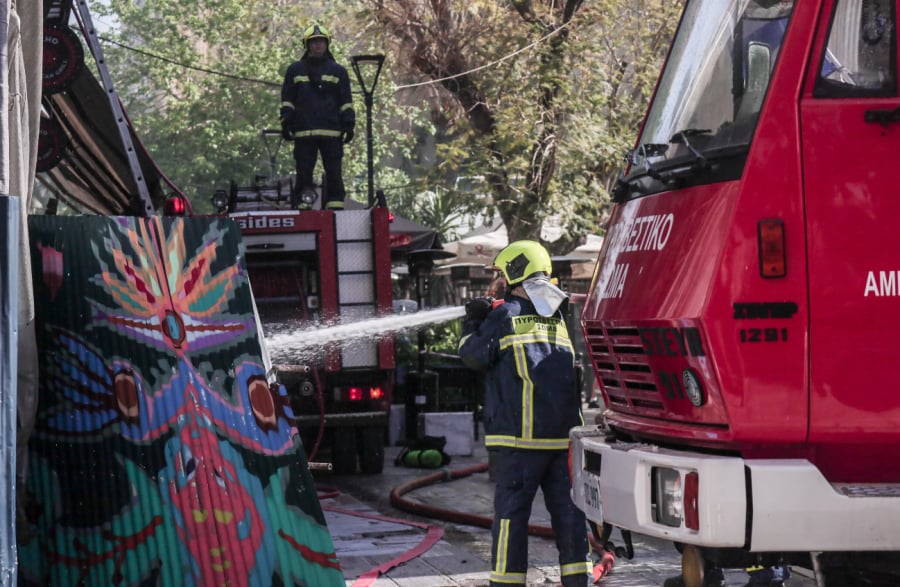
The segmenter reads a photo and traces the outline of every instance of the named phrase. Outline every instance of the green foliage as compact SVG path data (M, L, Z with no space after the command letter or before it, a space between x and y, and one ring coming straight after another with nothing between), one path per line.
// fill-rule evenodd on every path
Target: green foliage
M432 79L441 134L437 150L438 162L430 171L436 182L451 180L455 174L485 176L491 197L469 202L469 211L479 210L488 217L499 213L512 238L538 238L549 219L561 222L565 234L551 249L563 253L587 233L599 231L609 204L609 190L622 165L622 155L633 142L682 3L669 0L608 0L586 3L576 0L559 2L522 0L510 3L464 0L434 0L424 3L413 0L370 0L365 3L374 19L389 32L393 52L409 56L407 77Z
M350 0L346 2L270 0L110 0L96 9L103 15L113 15L122 27L105 35L104 50L117 87L142 140L165 173L188 195L197 211L209 211L209 195L233 180L246 186L257 176L290 175L293 171L291 147L276 137L261 137L261 129L277 129L283 71L302 54L300 32L313 21L321 22L333 33L332 54L349 70L354 88L358 90L349 55L382 52L388 56L374 96L373 120L374 182L397 212L436 229L449 241L475 223L500 215L512 238L538 238L549 220L563 226L563 237L549 246L554 253L568 252L587 233L600 231L609 207L609 191L621 169L623 153L632 146L682 4L673 0L517 1L506 4L484 0ZM366 111L361 92L356 92L357 134L344 159L344 173L349 197L365 202L368 191ZM484 190L458 190L458 178L483 178Z
M426 330L425 337L428 344L428 349L433 352L455 355L458 353L459 340L462 334L462 320L460 319L443 323L430 325Z
M423 337L426 352L457 356L458 352L459 341L462 334L462 318L446 322L424 326ZM417 334L410 332L400 334L394 337L395 351L395 358L398 365L405 365L411 370L417 369L419 360L419 343Z
M98 8L101 15L114 15L121 26L117 31L105 34L104 50L119 92L142 140L165 173L188 195L197 211L209 211L209 196L232 181L249 186L257 175L268 177L290 175L294 168L291 146L277 137L262 137L262 129L279 129L280 88L287 66L302 55L301 30L314 20L321 20L335 36L331 49L336 59L348 68L354 88L358 90L348 55L366 48L353 38L354 28L330 24L347 22L350 6L336 7L327 2L307 2L300 18L295 3L282 0L156 0L139 4L131 0L110 0L108 6ZM390 62L376 91L374 119L376 186L408 184L406 173L396 167L385 169L377 163L389 157L401 160L411 157L417 140L408 127L429 129L424 110L416 105L396 105L392 100ZM346 148L345 175L349 196L365 202L368 190L365 108L361 95L354 95L358 137ZM406 128L391 123L398 120L406 121Z

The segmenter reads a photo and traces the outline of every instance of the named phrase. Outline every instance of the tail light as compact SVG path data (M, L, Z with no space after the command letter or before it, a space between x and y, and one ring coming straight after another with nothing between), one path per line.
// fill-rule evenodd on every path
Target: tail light
M354 402L369 400L382 400L385 396L385 391L380 387L359 387L355 386L350 388L336 389L335 397L340 400Z
M786 276L786 258L784 222L778 218L758 221L758 238L760 274L763 278L777 278Z
M167 216L186 216L189 210L189 206L185 197L181 195L177 194L167 198L164 204L164 214Z
M699 531L699 474L696 472L689 472L684 479L684 522L686 527L692 530Z

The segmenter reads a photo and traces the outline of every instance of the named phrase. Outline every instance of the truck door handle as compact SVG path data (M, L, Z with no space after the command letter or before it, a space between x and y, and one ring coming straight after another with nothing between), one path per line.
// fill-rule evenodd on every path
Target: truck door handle
M876 109L866 110L864 114L864 121L868 123L877 123L887 127L892 123L896 123L900 122L900 106L891 110L880 110Z

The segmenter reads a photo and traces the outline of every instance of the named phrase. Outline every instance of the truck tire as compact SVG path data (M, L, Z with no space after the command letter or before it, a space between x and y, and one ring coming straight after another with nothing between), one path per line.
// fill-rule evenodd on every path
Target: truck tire
M356 472L357 460L357 450L356 431L352 428L335 428L333 434L332 451L332 469L333 473L339 475L352 474Z
M361 440L359 448L359 460L362 473L367 474L378 474L382 473L384 465L384 438L385 430L381 427L374 426L363 428L360 432Z

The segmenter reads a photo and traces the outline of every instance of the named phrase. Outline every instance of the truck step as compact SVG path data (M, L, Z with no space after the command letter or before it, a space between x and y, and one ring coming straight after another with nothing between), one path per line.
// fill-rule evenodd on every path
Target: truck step
M883 483L869 484L837 484L831 484L838 492L849 497L893 497L900 498L900 484L887 484Z

